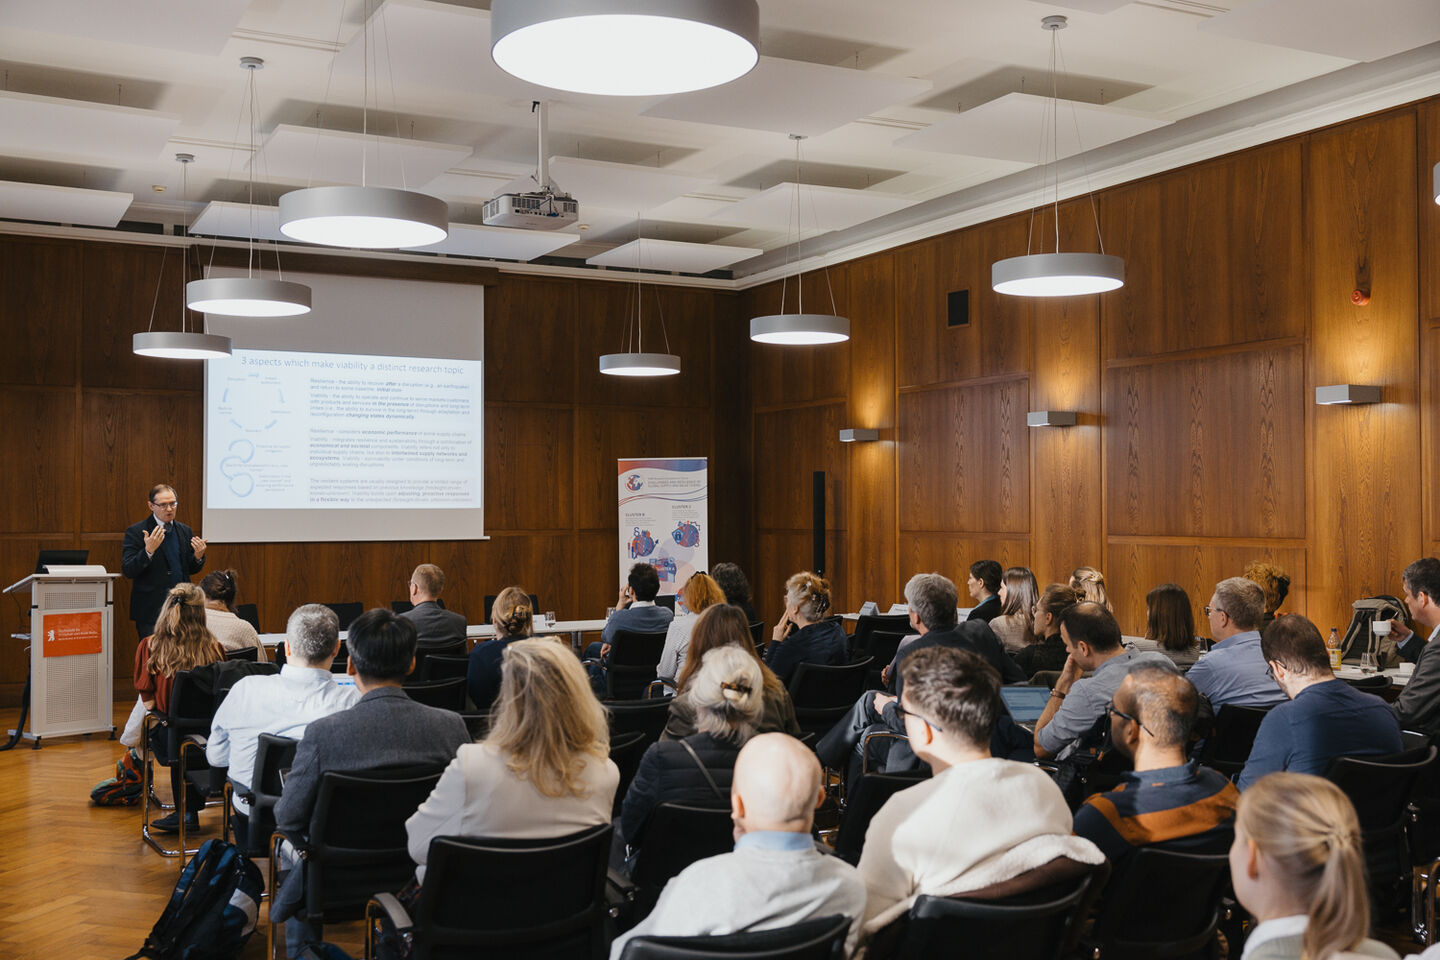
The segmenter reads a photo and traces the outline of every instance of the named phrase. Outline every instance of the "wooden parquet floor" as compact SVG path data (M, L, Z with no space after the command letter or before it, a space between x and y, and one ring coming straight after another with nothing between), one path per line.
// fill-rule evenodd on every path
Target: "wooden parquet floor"
M38 752L26 742L0 755L0 960L122 960L138 950L165 905L178 875L177 861L156 855L140 838L140 807L98 808L89 804L89 790L112 773L123 748L103 735L47 740ZM362 924L327 926L325 937L357 957L363 953ZM243 953L244 960L265 958L265 905L261 906L261 925ZM201 839L218 835L220 820L218 808L203 813ZM14 727L19 710L0 710L0 733ZM116 727L123 725L131 705L116 704ZM162 793L169 787L161 770Z

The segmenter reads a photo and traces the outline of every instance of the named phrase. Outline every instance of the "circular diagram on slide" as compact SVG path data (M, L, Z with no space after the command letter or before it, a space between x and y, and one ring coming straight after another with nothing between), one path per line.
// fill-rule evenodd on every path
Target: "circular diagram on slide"
M226 479L230 492L240 498L248 497L254 490L255 484L253 476L246 470L246 466L253 458L255 451L254 444L244 438L230 442L225 456L221 458L219 465L220 472Z

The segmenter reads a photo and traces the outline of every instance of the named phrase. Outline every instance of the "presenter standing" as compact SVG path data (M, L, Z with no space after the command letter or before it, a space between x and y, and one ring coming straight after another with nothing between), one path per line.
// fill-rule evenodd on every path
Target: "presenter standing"
M126 528L122 553L122 571L133 583L130 606L130 617L135 622L139 638L153 634L155 623L168 591L177 584L186 582L203 568L207 544L186 525L175 520L179 502L174 488L166 484L157 484L150 490L148 504L152 515Z

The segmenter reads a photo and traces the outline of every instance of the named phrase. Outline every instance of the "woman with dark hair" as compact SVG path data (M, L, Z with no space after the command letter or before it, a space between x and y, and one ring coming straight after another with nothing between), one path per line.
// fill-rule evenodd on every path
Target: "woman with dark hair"
M201 580L199 585L205 596L205 614L206 626L226 651L242 650L253 647L257 649L257 660L263 662L268 660L266 649L259 639L256 629L236 614L235 602L237 595L236 575L234 570L212 571Z
M1001 605L1001 613L990 621L991 628L1004 647L1007 653L1014 654L1039 639L1034 632L1033 610L1039 594L1035 576L1028 568L1017 566L1006 569L1002 575L998 595Z
M1078 591L1066 584L1052 583L1045 588L1034 608L1034 633L1043 638L1014 653L1014 659L1028 677L1033 677L1037 672L1063 669L1069 654L1060 633L1060 618L1064 611L1084 599Z
M786 581L786 608L772 633L772 639L765 656L765 662L783 682L788 683L799 664L807 662L828 665L844 664L847 656L847 637L842 626L837 622L825 619L831 604L830 582L809 571L795 574Z
M756 651L743 611L733 605L723 604L710 607L697 618L690 636L690 645L677 681L677 694L671 703L666 726L661 739L682 739L696 732L696 707L688 692L694 675L710 650L728 646L738 648L755 660L763 676L762 714L757 726L758 733L782 732L798 738L802 735L791 699L783 683L764 663Z
M739 607L744 611L749 623L758 623L761 619L752 604L751 588L747 578L739 566L730 562L719 562L711 569L710 575L724 593L726 602Z
M1195 632L1195 624L1191 602L1185 590L1176 583L1163 583L1152 589L1146 596L1147 610L1147 624L1144 638L1133 643L1134 649L1142 651L1158 651L1170 659L1185 672L1198 661L1201 651Z

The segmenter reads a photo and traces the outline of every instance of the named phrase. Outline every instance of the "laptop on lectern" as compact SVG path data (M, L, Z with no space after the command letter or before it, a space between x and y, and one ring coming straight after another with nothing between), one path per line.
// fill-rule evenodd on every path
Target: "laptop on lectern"
M39 550L35 573L40 574L48 573L48 566L78 566L85 565L88 560L88 550Z

